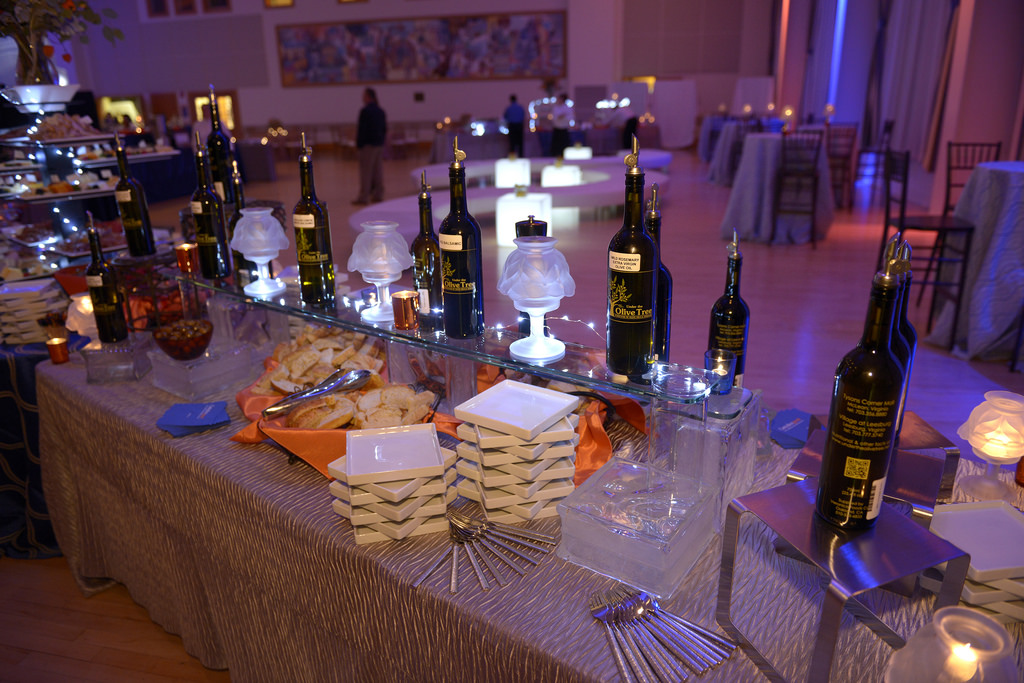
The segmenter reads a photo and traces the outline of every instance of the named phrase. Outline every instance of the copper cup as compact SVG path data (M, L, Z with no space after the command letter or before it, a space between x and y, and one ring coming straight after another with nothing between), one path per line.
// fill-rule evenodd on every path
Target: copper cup
M404 290L392 294L392 304L394 312L394 325L397 330L413 330L418 329L418 310L419 296L416 291L408 290Z
M69 354L67 338L51 338L46 343L51 361L54 365L69 362Z
M182 273L189 274L197 272L199 269L197 245L192 243L186 243L175 246L175 252L179 269Z

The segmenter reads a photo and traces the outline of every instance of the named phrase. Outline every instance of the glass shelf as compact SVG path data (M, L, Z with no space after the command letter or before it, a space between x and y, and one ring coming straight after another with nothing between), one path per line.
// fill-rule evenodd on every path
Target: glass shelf
M594 389L632 396L646 400L664 398L665 394L651 385L632 382L621 383L613 380L605 365L605 349L566 342L566 356L562 359L545 365L536 365L513 359L509 351L510 343L526 336L513 329L488 327L481 336L471 339L449 339L441 332L427 332L420 330L396 330L392 325L380 326L361 321L355 298L348 296L339 297L336 308L331 310L303 305L296 290L292 286L283 294L270 300L255 299L231 285L196 279L190 281L201 287L256 305L306 319L451 356L581 386L586 389Z

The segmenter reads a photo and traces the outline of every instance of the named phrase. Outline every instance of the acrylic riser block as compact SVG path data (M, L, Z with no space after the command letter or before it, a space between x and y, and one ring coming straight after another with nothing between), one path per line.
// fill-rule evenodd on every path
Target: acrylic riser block
M443 395L437 406L437 412L454 415L454 407L476 396L476 363L466 360L423 349L397 342L386 342L386 358L388 382L415 385ZM460 340L450 340L453 345Z
M128 338L116 343L105 343L94 340L80 350L86 364L88 383L99 384L124 381L135 381L141 378L150 370L151 364L146 352L152 348L151 336L147 334L142 335L130 334Z
M253 361L253 351L249 345L215 340L209 349L199 358L189 361L174 360L157 348L148 352L153 367L152 382L154 386L184 399L191 401L211 396L227 389L246 385L257 377L262 367Z

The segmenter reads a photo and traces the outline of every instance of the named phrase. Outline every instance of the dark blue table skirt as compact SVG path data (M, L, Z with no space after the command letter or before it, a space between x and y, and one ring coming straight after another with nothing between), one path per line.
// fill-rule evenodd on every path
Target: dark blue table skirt
M38 363L49 359L45 343L18 345L0 344L0 360L4 364L0 374L0 555L16 558L42 558L60 555L43 495L38 445L39 425L36 395L35 368ZM73 352L88 343L89 339L73 334L69 340L69 349Z

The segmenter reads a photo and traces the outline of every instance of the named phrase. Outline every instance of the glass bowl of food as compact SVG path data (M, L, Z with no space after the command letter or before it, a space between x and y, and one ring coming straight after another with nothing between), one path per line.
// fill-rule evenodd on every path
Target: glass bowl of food
M193 360L203 355L210 343L213 331L213 325L209 320L180 320L160 327L154 331L153 337L158 346L169 356L175 360L184 361Z

